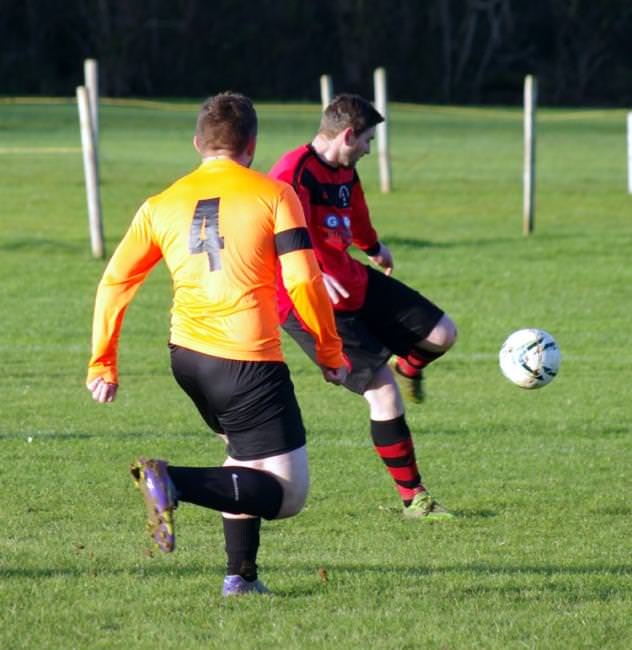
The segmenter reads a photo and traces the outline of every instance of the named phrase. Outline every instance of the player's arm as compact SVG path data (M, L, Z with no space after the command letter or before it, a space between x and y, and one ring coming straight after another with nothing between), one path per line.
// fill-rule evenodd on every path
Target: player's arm
M149 208L145 203L134 218L130 227L114 253L106 268L97 290L94 312L92 335L92 355L90 360L86 384L96 401L107 402L114 400L118 383L117 354L118 342L124 315L128 306L142 282L161 257L161 251L152 239L149 222Z
M351 203L353 218L353 243L366 253L372 263L384 269L386 274L391 275L393 268L393 258L391 252L383 243L379 241L378 236L371 222L368 208L361 183L359 178L356 173L351 198Z
M275 241L276 249L281 265L283 281L290 297L301 319L315 338L317 358L320 365L326 368L342 368L344 364L341 341L336 332L334 317L323 279L312 245L301 204L295 192L287 185L277 206L275 225Z

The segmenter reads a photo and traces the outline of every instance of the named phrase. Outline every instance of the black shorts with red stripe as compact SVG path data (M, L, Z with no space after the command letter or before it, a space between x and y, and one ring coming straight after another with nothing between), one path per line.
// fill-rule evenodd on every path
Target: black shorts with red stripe
M445 313L440 308L415 290L392 277L368 267L368 282L365 300L360 310L351 312L335 312L336 327L343 342L343 350L353 366L344 385L350 390L362 395L378 369L386 363L391 355L408 356L415 345L427 337ZM299 344L312 360L316 362L315 344L312 335L305 329L293 311L283 324L284 330Z
M254 460L288 452L305 445L306 438L304 426L287 365L283 362L230 360L205 354L175 345L170 343L172 372L177 382L193 401L205 422L214 432L226 435L228 440L227 453L236 460Z

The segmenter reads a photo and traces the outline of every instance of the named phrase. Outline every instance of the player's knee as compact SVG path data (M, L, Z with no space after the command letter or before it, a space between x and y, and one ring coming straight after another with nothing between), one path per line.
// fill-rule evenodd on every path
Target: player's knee
M444 315L432 331L426 341L441 349L441 351L447 351L454 345L457 339L457 329L455 324L445 313Z
M269 473L276 481L282 493L280 506L272 518L277 519L290 517L300 513L305 503L309 487L309 476L307 455L305 445L292 451L258 460L253 462L257 468Z
M444 345L446 346L446 350L450 348L455 344L458 337L458 332L455 323L450 319L448 319L448 325L446 333L446 337Z
M305 504L309 488L308 479L305 477L299 480L287 481L283 481L283 497L280 510L275 519L288 518L297 515L303 508Z

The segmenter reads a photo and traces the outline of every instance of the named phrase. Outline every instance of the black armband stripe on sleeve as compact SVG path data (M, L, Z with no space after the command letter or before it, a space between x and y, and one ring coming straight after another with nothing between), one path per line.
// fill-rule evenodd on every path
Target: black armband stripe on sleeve
M307 228L303 227L297 227L277 233L274 237L276 251L278 256L297 250L312 249L313 247Z
M369 256L374 256L378 254L380 250L380 244L379 239L374 245L363 251Z

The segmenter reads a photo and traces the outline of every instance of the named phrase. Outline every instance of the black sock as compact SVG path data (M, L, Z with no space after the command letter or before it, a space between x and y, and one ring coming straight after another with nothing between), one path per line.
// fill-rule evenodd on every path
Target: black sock
M227 555L227 575L239 575L246 580L253 581L257 579L257 566L256 561L260 540L260 533L261 517L245 519L235 519L223 518L225 542L225 548Z
M169 465L167 471L177 491L178 500L225 512L236 514L247 514L272 519L276 517L281 507L283 495L283 488L277 479L270 473L245 467L230 466L205 468L177 467Z

